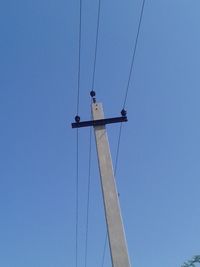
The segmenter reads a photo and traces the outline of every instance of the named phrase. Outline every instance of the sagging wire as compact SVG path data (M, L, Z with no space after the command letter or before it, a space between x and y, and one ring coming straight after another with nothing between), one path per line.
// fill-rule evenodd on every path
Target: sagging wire
M128 77L127 84L125 92L124 102L123 103L123 107L122 111L125 111L125 108L127 100L130 84L130 82L133 71L135 59L136 54L137 50L138 43L141 27L144 11L146 0L143 0L141 9L139 21L137 31L136 37L134 45L131 63ZM118 139L117 146L117 150L116 155L114 173L116 178L118 162L119 158L120 147L122 131L122 122L120 125ZM102 259L101 266L104 267L105 258L108 235L107 230L103 249L103 255Z

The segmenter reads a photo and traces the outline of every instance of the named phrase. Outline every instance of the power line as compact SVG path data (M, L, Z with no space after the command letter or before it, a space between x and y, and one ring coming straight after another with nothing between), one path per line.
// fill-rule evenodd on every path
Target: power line
M119 133L117 145L117 150L116 154L115 163L114 173L115 177L116 177L118 162L119 158L120 146L122 131L122 123L120 124Z
M120 125L119 131L119 135L117 144L117 148L115 162L114 173L115 179L116 177L117 172L117 168L119 157L120 145L122 130L122 122ZM101 265L103 267L104 265L105 259L106 249L108 238L108 234L106 229L106 234L104 243L103 252L102 260Z
M76 215L75 234L75 258L75 266L77 267L78 265L78 233L79 213L79 133L77 128L76 143ZM79 39L78 58L78 64L77 83L77 115L75 119L77 120L80 119L78 115L79 111L79 107L80 87L80 81L81 61L81 39L82 19L82 0L80 0L79 9Z
M126 88L124 101L123 105L123 109L125 108L126 102L127 100L130 83L130 81L133 70L135 59L137 48L140 31L143 17L145 4L146 0L143 0L140 15L138 26L137 33L134 45L133 52L129 74ZM116 178L116 176L118 163L119 157L120 147L122 131L122 122L120 125L118 140L117 145L117 149L115 163L114 174ZM101 266L104 267L106 248L108 235L107 231L106 234L103 251L102 264Z
M88 176L87 193L87 202L86 219L86 229L85 246L85 267L87 266L87 262L88 246L88 236L89 220L89 212L90 196L90 189L91 173L91 162L92 146L92 128L90 128L89 139L89 157L88 172Z
M101 265L103 267L105 262L105 257L107 244L107 240L108 236L107 231L106 232L105 241L104 242L103 253Z
M126 104L131 77L133 69L139 36L142 20L144 10L145 2L147 0L143 0L138 28L135 42L131 64L129 73L125 96L123 107L124 108ZM90 188L91 156L91 130L90 134L89 157L89 165L88 182L87 205L86 225L85 256L85 267L86 267L87 263L88 238L89 213ZM79 44L78 67L78 73L77 96L77 116L79 112L80 85L81 60L81 40L82 18L82 0L80 0L79 17L80 15L79 24ZM79 150L78 145L79 147L78 140L78 128L77 131L77 161L76 184L76 267L77 267L78 263L78 211L79 205L78 201L79 171L79 161L78 157ZM96 33L95 48L93 68L92 81L92 91L94 88L96 70L97 52L98 48L99 30L100 18L101 4L101 0L98 0L98 9L97 26ZM120 144L122 128L122 123L120 126L116 157L115 166L115 177L116 175L117 167L118 163L119 153ZM105 240L102 264L103 267L104 262L105 254L107 239L107 234Z
M78 266L78 227L79 215L78 210L79 212L79 203L78 199L79 191L79 133L77 128L76 143L76 226L76 230L75 236L76 234L75 249L75 257L76 267Z
M98 47L99 31L100 18L101 8L101 0L99 0L98 3L98 11L97 24L96 33L95 48L94 60L93 67L92 83L92 88L90 89L94 90L95 77L96 71L96 67L97 53Z
M126 104L129 89L130 85L131 75L132 75L135 59L137 48L138 42L141 26L144 10L146 0L143 0L140 16L137 32L137 33L134 46L133 50L132 61L131 59L131 64L129 72L128 80L126 88L124 101L123 106L124 109Z
M79 46L78 51L79 49L78 54L78 70L77 77L78 75L77 80L77 116L79 112L79 106L80 90L80 80L81 64L81 46L82 30L82 0L80 0L79 11Z
M86 220L86 228L85 247L85 267L87 266L87 262L88 246L88 236L89 218L89 211L90 193L90 189L91 171L91 161L92 143L92 131L90 128L89 146L89 158L88 173L88 177L87 196L87 201ZM94 90L95 76L96 72L96 68L97 54L98 46L99 32L100 16L101 4L101 0L99 0L98 2L98 6L97 25L96 32L95 45L94 60L93 64L92 83L92 91Z

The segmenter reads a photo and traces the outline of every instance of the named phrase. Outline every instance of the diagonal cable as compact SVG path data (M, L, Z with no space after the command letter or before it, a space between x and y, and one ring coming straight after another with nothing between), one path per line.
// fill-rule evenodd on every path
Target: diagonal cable
M137 32L137 33L133 50L133 52L130 69L126 88L124 101L123 106L124 109L126 104L129 89L130 85L130 81L133 70L135 59L137 48L140 31L143 17L145 4L146 0L143 0L142 5L139 21ZM118 163L119 157L120 146L122 130L122 123L121 123L119 131L119 134L117 146L117 151L116 155L114 173L116 178L116 176ZM102 267L104 266L105 258L106 248L108 236L107 230L104 244L102 262Z
M79 213L79 132L77 128L76 143L76 214L75 233L75 266L77 267L78 265L78 233ZM80 0L79 11L79 39L78 58L78 63L77 82L77 116L79 112L79 107L80 87L80 80L81 60L81 39L82 19L82 0Z
M87 266L88 247L88 236L89 220L89 215L90 199L90 190L91 174L91 163L92 147L92 129L90 126L89 141L89 158L88 171L88 175L87 192L87 202L86 219L86 228L85 245L85 267Z
M76 238L75 243L75 266L77 267L78 265L78 227L79 215L78 210L79 212L79 203L78 199L79 191L79 133L77 128L76 143L76 216L75 233Z
M79 112L79 103L80 99L79 101L80 95L80 81L81 65L81 47L82 31L82 0L80 0L79 11L79 40L78 57L78 65L77 82L77 116Z
M88 237L89 219L89 211L90 193L90 189L91 171L91 157L92 147L91 143L92 137L92 131L90 128L89 146L89 158L88 175L88 179L87 198L87 202L86 221L86 227L85 246L85 267L87 266L88 244ZM92 90L94 89L95 77L96 71L97 53L98 48L99 30L100 18L101 4L101 0L99 0L98 3L98 10L97 21L96 34L95 43L94 60L93 64L92 83Z
M144 9L146 0L143 0L142 5L142 6L140 14L139 22L138 26L137 33L134 45L132 58L129 72L127 84L126 88L124 101L123 106L124 109L125 107L128 95L129 88L130 86L130 82L133 70L135 59L138 43L142 21L143 16L144 12Z
M119 131L119 135L117 145L117 149L115 161L114 174L114 175L116 179L117 169L119 157L120 145L122 130L122 122L120 125ZM102 267L104 266L105 259L106 249L107 244L108 240L108 233L106 228L105 242L104 240L103 254L101 264Z
M99 32L100 19L101 7L101 0L99 0L98 3L98 9L97 24L96 33L95 48L94 60L93 65L92 83L92 88L90 89L94 90L95 79L96 69L97 53L98 48Z

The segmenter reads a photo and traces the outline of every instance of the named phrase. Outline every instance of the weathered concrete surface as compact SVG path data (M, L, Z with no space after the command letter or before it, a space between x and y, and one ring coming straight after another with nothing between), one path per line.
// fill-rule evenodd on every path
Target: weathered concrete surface
M130 263L127 248L120 208L115 180L114 175L111 156L110 151L107 134L105 126L95 126L94 128L98 157L100 173L102 190L105 210L105 214L107 225L108 233L112 262L112 267L131 267ZM92 109L93 119L96 120L100 119L104 119L104 115L102 105L101 103L92 103Z

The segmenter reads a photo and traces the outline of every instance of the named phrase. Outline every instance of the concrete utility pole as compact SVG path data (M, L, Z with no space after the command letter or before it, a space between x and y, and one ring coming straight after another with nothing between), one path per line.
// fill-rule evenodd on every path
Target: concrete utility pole
M98 155L99 167L101 179L101 183L105 210L105 214L107 225L112 262L113 267L130 267L130 263L128 253L124 231L123 226L118 197L118 194L115 181L110 151L106 129L104 124L100 126L94 126L94 130L96 141L97 151ZM103 109L101 103L92 103L92 109L93 119L96 120L104 119Z
M80 117L77 115L75 119L76 123L72 123L72 128L77 128L90 126L94 126L94 134L95 134L98 159L100 173L102 190L107 227L109 242L112 264L113 267L131 267L129 259L125 236L121 214L117 190L114 175L111 156L110 151L106 129L105 125L110 123L123 122L127 121L126 112L123 110L121 113L122 117L113 118L105 119L104 116L102 105L101 103L96 103L95 94L93 90L90 95L93 97L92 110L93 120L80 122Z

